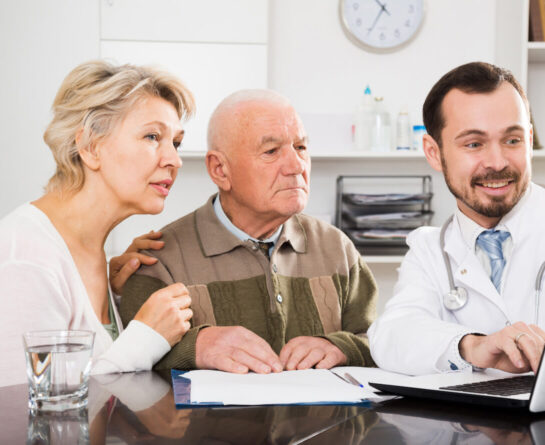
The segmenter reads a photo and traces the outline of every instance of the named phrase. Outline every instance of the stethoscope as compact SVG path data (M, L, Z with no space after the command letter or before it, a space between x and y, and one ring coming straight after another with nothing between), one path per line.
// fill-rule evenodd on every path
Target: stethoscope
M449 257L445 250L445 233L447 228L453 219L454 215L451 215L443 225L440 232L440 247L444 262L446 267L450 290L443 296L443 303L446 308L451 311L456 311L461 309L467 304L468 298L468 293L465 288L455 286L454 281L451 264ZM538 318L540 302L540 297L542 285L542 279L545 272L545 262L543 262L537 274L535 285L535 324L538 324Z

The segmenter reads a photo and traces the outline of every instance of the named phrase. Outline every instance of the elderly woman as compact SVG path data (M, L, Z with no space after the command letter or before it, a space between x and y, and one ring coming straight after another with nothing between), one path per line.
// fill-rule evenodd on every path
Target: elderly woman
M155 214L160 213L181 165L177 150L185 133L179 121L191 115L194 108L193 96L178 79L167 73L149 68L126 65L117 67L101 61L81 64L66 77L53 103L53 118L43 136L56 161L56 171L47 186L45 195L33 202L24 204L0 221L0 386L26 382L22 333L29 330L56 329L79 329L95 331L92 374L150 369L188 331L191 315L189 294L183 284L177 283L152 294L132 322L123 330L109 287L104 243L111 230L128 216L135 214Z

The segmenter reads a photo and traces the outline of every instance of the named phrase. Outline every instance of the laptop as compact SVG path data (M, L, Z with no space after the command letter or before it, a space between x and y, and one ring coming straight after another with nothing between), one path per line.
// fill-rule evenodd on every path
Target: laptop
M440 400L503 408L513 408L526 409L535 413L545 411L545 366L543 362L543 353L538 370L537 375L530 373L519 375L515 375L491 369L484 372L439 374L411 377L402 377L393 382L391 378L384 381L375 380L369 381L369 385L383 392L396 395Z

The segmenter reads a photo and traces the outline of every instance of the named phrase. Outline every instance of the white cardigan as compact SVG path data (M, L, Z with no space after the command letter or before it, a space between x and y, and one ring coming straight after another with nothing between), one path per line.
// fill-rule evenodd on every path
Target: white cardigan
M46 215L32 204L23 204L0 221L0 387L26 382L25 360L22 338L24 332L32 330L57 329L90 330L95 332L92 373L98 374L144 370L149 370L171 348L164 337L143 323L133 320L114 342L95 314L76 266L65 242ZM118 325L122 331L121 321L112 300Z

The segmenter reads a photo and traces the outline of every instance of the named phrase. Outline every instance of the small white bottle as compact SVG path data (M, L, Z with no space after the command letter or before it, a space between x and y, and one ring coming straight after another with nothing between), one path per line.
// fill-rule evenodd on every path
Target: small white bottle
M374 103L369 86L367 86L365 90L361 101L355 113L354 124L354 148L359 151L370 150L371 148L374 113Z
M426 133L426 129L424 125L414 125L413 128L413 150L414 150L421 153L423 152L423 137Z
M375 97L375 110L373 124L371 150L375 152L386 152L390 151L392 146L391 139L391 135L390 114L384 109L383 97Z
M396 128L396 150L400 151L407 150L411 150L412 137L412 129L411 129L408 111L406 107L403 107L399 113L397 117Z

